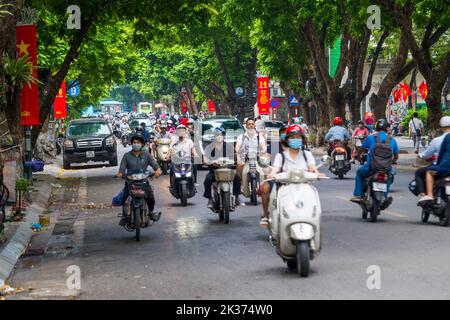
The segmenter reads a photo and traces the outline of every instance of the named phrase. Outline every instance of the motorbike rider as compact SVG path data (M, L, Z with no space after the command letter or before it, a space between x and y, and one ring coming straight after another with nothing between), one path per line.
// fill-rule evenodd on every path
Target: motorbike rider
M191 158L199 158L195 148L192 140L188 138L188 131L185 125L178 125L176 131L176 135L171 143L168 157L171 161L181 150L187 157ZM173 186L174 167L175 163L172 161L170 173L170 188L174 187ZM194 184L197 180L197 173L195 167L192 161L193 174L194 176Z
M351 152L347 142L351 139L351 137L347 129L342 126L343 121L341 117L335 117L333 121L334 126L329 130L325 137L325 141L330 143L329 144L328 151L328 155L331 156L331 153L333 149L333 145L332 142L337 140L339 141L343 141L344 143L347 155L347 160L350 160Z
M233 159L236 164L236 160L233 143L227 143L225 140L225 129L219 127L214 129L214 143L211 143L205 148L203 158L203 163L209 166L209 171L205 178L204 183L204 192L203 196L208 199L207 208L213 208L212 189L212 185L215 180L214 168L218 168L212 163L216 160L220 158L224 158ZM241 191L241 183L240 178L236 173L233 183L233 194L236 198L240 195Z
M139 125L142 127L143 134L142 132L145 142L148 143L149 143L150 139L150 133L146 126L146 124L147 123L143 122Z
M302 128L305 135L309 134L309 129L307 125L304 121L304 117L303 116L299 116L301 117L298 117L299 121L299 124Z
M361 120L359 120L357 124L357 126L353 132L352 137L353 138L356 140L361 135L363 135L365 138L370 135L369 131L365 126L363 121ZM352 162L355 163L356 149L356 142L352 153Z
M319 172L316 166L314 157L310 151L306 150L306 137L301 126L297 124L293 124L288 127L286 131L286 142L288 146L288 149L276 155L271 171L268 176L269 179L274 178L277 173L300 169L301 170L312 172L325 176L325 175ZM261 188L261 193L263 208L263 216L260 222L260 226L264 228L268 227L269 217L269 213L268 211L271 191L276 184L277 183L273 181L265 182L263 184Z
M159 132L155 132L155 138L154 136L155 141L152 146L152 150L154 155L156 155L156 143L158 140L159 139L171 139L171 134L167 132L167 126L165 121L162 121L160 125L160 130Z
M367 137L363 143L362 148L369 150L368 154L367 159L364 165L359 168L356 173L355 182L355 186L353 196L350 201L357 203L363 202L363 190L365 178L369 176L372 170L371 167L371 153L373 150L376 143L375 135L377 135L380 141L381 142L385 142L388 137L387 131L389 127L389 122L385 119L380 119L376 121L375 129L375 133ZM394 158L392 164L396 164L398 159L399 152L399 148L397 143L394 137L390 137L390 144ZM390 183L390 179L388 179L387 184L387 191L389 192ZM387 198L390 204L392 201L392 197ZM392 168L386 168L390 174L391 170L392 172Z
M434 156L438 157L442 144L445 138L450 132L450 116L445 116L440 119L440 124L441 130L443 134L437 138L433 139L427 149L418 156L420 158L426 160L431 158ZM425 182L427 172L431 166L418 169L415 173L416 186L419 193L419 203L426 201L430 201L434 198L426 195ZM436 162L433 164L437 164L437 160ZM432 187L431 189L431 195L432 193Z
M137 133L131 138L132 150L126 153L123 157L121 161L118 174L115 176L118 178L123 178L129 171L131 172L135 170L146 170L150 165L155 172L154 176L158 178L162 173L156 161L150 153L145 150L145 142L141 133ZM159 220L161 213L154 212L155 200L152 188L150 190L148 198L146 199L151 218L155 221ZM128 198L129 192L126 184L125 184L123 197L124 201ZM122 226L126 224L127 218L124 211L121 220L119 224Z
M255 128L255 122L253 118L248 118L245 123L246 125L246 132L238 136L235 147L235 151L238 156L237 161L238 161L236 173L242 181L242 175L244 166L247 159L247 156L251 153L263 154L266 153L267 147L265 139L263 134L259 133ZM245 203L241 201L239 197L236 197L236 205L240 205L245 206Z

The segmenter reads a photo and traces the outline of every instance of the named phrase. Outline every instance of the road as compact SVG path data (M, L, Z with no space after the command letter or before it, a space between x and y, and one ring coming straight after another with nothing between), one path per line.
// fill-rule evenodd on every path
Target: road
M426 225L420 222L420 211L416 204L416 199L406 188L413 175L413 170L400 170L392 188L393 204L380 218L376 224L362 221L359 207L349 201L354 183L354 169L350 172L345 180L332 179L316 183L323 207L323 251L313 262L310 278L301 278L294 272L290 272L269 243L267 231L259 227L262 205L240 207L232 215L229 225L224 225L206 207L206 201L202 197L203 185L198 186L198 195L189 201L189 207L183 208L169 193L167 175L153 182L158 209L163 211L162 219L150 228L144 229L141 243L134 241L133 234L118 226L118 209L110 207L111 198L122 186L122 182L112 178L118 169L99 165L60 171L57 189L49 211L56 224L48 234L37 235L33 240L29 250L21 259L10 281L11 286L25 289L8 299L332 299L450 299L450 270L447 266L450 259L450 228L439 227L435 220ZM66 283L69 276L66 272L71 265L78 266L81 273L81 290L68 289ZM369 266L378 266L380 271L380 289L370 290L367 286ZM198 181L202 181L206 171L200 171Z

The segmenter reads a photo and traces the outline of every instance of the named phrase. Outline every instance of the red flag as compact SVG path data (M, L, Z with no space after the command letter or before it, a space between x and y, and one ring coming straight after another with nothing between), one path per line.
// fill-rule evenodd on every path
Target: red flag
M257 103L260 116L261 115L266 115L270 113L269 110L269 101L270 97L269 88L269 77L265 76L260 76L262 77L258 77L257 82L258 94Z
M181 111L182 113L186 113L188 112L188 108L186 106L185 101L182 97L181 102ZM186 92L182 92L182 96L187 99L187 95Z
M210 99L208 99L208 112L216 112L216 109L214 104L212 100Z
M419 90L423 99L424 100L425 100L428 93L428 89L427 84L425 81L422 81L419 87Z
M401 89L398 89L394 90L394 102L396 103L400 101L401 97L402 90Z
M29 63L34 78L38 79L37 68L37 50L36 29L36 25L22 25L20 26L16 26L16 49L19 57L28 54L29 58ZM20 101L21 115L21 122L22 126L26 126L39 125L40 123L38 88L38 83L30 83L30 86L26 83L21 91Z
M54 118L56 119L60 118L64 118L67 116L66 101L66 85L65 81L63 81L58 93L55 98L54 105Z
M403 97L403 101L406 101L407 100L407 96L409 96L412 92L406 82L405 80L402 85L401 83L400 86L402 90Z

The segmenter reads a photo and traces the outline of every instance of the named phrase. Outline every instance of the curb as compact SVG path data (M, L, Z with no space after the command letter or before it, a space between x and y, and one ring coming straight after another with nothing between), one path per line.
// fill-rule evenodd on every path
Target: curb
M11 274L17 262L27 248L32 236L33 232L30 227L30 224L39 223L39 215L46 211L48 202L52 192L52 185L56 179L54 176L48 174L39 189L39 192L33 196L33 200L26 212L25 221L22 221L14 234L5 247L0 252L0 280L6 281Z

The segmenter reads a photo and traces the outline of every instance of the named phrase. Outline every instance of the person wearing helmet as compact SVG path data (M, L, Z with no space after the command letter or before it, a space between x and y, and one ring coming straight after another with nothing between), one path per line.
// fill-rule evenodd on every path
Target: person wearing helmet
M195 148L192 140L188 136L188 131L185 125L179 125L176 129L176 133L172 140L169 151L168 158L172 160L174 154L175 155L181 153L179 152L185 153L186 157L195 158L199 158ZM171 184L170 189L173 185L173 181L174 165L173 161L172 161L170 173L170 180ZM196 183L197 179L197 173L193 165L194 182Z
M145 142L145 143L149 143L150 141L150 133L147 128L145 122L142 122L140 125L142 129L142 134L144 138Z
M419 158L426 160L433 158L438 159L440 151L443 145L444 140L450 132L450 116L445 116L440 119L440 127L443 135L433 139L428 147L425 151L418 155ZM435 161L432 166L425 167L420 169L415 172L416 187L419 194L419 203L427 201L433 200L433 186L432 182L430 188L425 188L425 179L428 178L427 180L434 179L433 174L431 177L427 177L427 172L432 171L433 165L438 165L437 161Z
M165 121L161 121L159 128L159 132L155 131L154 136L154 142L151 147L152 147L153 155L156 155L156 142L160 139L171 139L171 134L167 132L167 126Z
M317 169L314 157L310 151L306 150L306 137L301 126L297 124L293 124L288 127L286 131L286 141L288 149L276 155L272 169L268 176L269 179L274 177L277 173L295 170L302 170L319 174L324 177ZM276 183L272 181L263 183L261 190L262 201L263 205L263 216L260 222L260 226L265 228L268 226L269 216L268 207L269 209L270 194L272 189Z
M336 141L342 141L346 144L345 145L347 156L347 160L350 160L351 152L350 148L349 148L347 143L351 138L351 137L347 129L342 126L343 121L341 117L335 117L333 121L334 126L329 130L325 137L325 142L329 143L328 151L328 155L330 156L333 149L333 142Z
M203 161L205 165L209 166L209 171L205 178L204 183L204 192L203 196L208 200L207 208L213 208L212 191L212 185L215 180L215 176L214 171L216 167L214 166L213 161L221 158L225 158L232 159L236 164L236 158L234 150L234 144L229 142L225 142L225 129L218 127L214 129L214 142L209 144L204 150ZM233 183L233 195L237 198L240 194L241 190L241 182L240 178L236 173Z
M132 149L124 155L121 161L118 174L116 175L118 178L122 178L129 172L137 170L146 170L150 166L155 172L155 177L158 178L162 172L158 164L154 158L149 152L145 150L145 141L143 135L139 133L135 133L131 139ZM152 189L151 187L148 198L146 199L151 218L155 221L159 220L160 214L154 212L155 201ZM125 185L123 199L128 199L129 191L126 183ZM126 223L127 219L124 211L121 220L119 224L122 226Z
M362 146L363 149L369 149L367 159L364 165L359 168L356 173L355 181L355 185L353 197L349 200L356 203L360 203L363 199L363 190L365 178L369 176L371 172L371 151L372 153L376 143L377 143L376 136L378 137L380 142L385 142L389 135L387 132L389 125L388 121L385 119L379 119L376 123L375 128L376 132L368 137L364 142ZM392 151L393 156L393 160L392 164L396 164L398 158L399 152L399 148L397 143L394 137L390 137L390 144ZM388 179L387 184L387 192L389 192L390 183L390 179ZM392 197L389 197L387 202L392 203ZM391 173L392 168L385 168Z
M359 136L364 136L364 138L365 138L370 135L369 131L368 130L365 126L363 121L361 120L359 120L357 124L357 126L353 132L352 137L356 141L356 139L360 139ZM352 162L355 163L356 149L356 142L355 144L352 154Z

